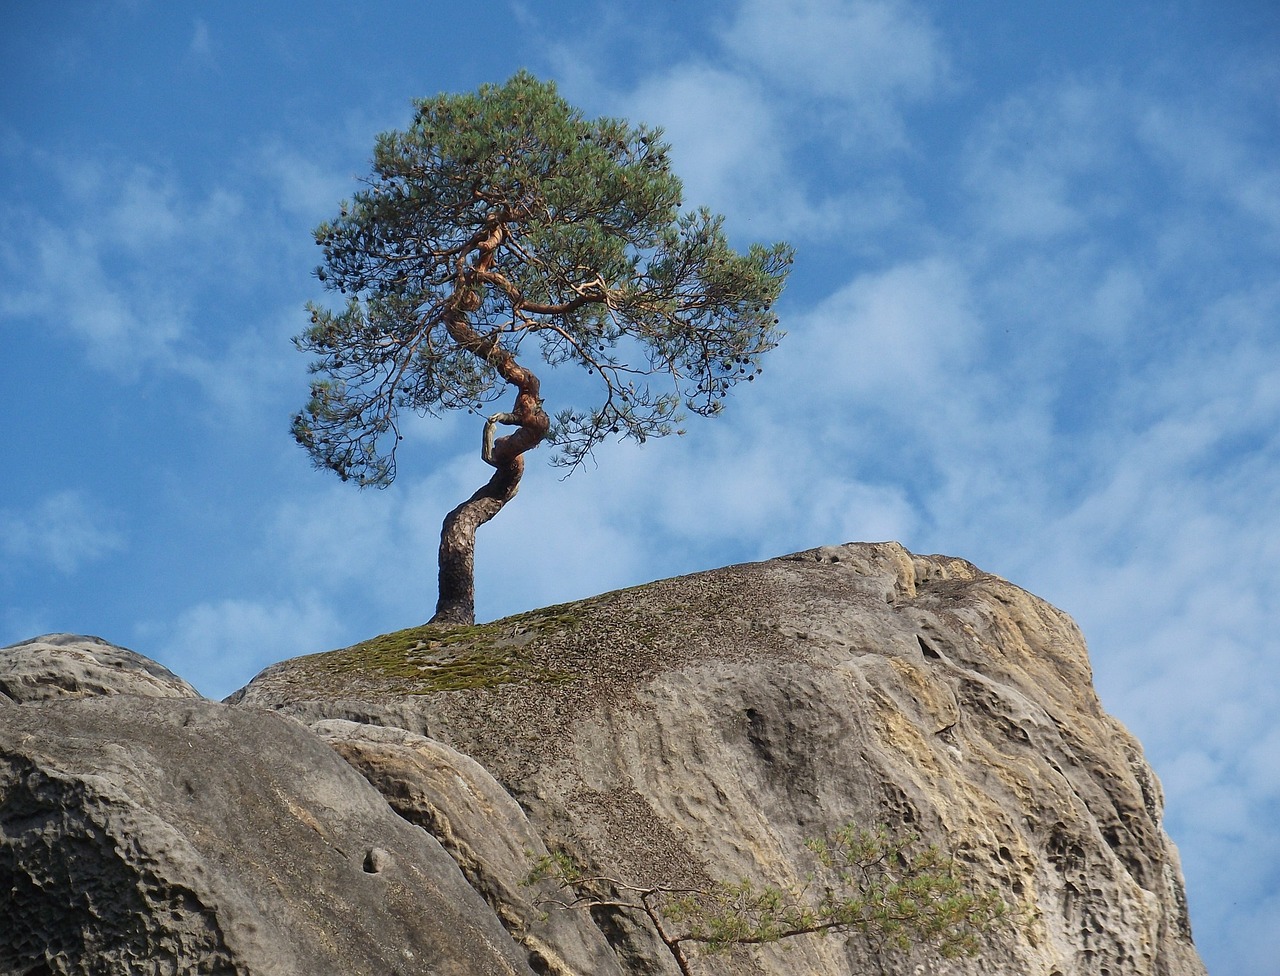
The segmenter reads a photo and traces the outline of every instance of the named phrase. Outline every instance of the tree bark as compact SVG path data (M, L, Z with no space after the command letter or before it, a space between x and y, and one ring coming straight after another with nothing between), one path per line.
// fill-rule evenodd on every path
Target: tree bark
M474 624L474 551L476 530L497 514L516 495L524 468L523 454L539 445L551 426L539 396L540 385L537 376L517 363L512 353L497 343L496 336L483 337L471 327L467 313L475 308L465 275L458 285L443 320L450 335L457 344L492 365L503 378L518 390L513 412L495 415L486 421L481 458L497 469L488 482L446 516L442 528L439 555L439 596L432 624L465 625ZM494 251L504 238L505 230L499 223L477 245L478 255L470 270L485 273L492 263ZM518 427L512 434L494 440L494 426L497 422Z
M514 413L494 415L486 422L482 452L483 459L497 469L488 482L446 516L442 528L439 552L439 599L431 624L467 625L474 623L474 548L477 529L492 518L516 495L524 468L523 453L539 444L546 436L550 424L537 395L538 380L532 373L515 366L522 375ZM513 434L493 440L494 425L498 422L520 426Z
M488 483L448 514L443 521L439 551L439 598L431 624L467 625L474 623L474 558L475 536L478 527L493 518L517 492L523 469L523 457L517 456L509 463L498 468Z

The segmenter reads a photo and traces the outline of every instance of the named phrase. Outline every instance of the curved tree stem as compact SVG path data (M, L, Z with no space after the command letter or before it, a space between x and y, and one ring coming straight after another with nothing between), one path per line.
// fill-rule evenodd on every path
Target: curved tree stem
M523 458L517 455L507 463L499 466L487 484L480 488L467 500L452 510L445 518L442 528L439 552L439 596L435 614L430 622L434 624L468 625L474 623L474 556L475 534L478 527L493 518L517 492L524 465Z
M439 599L431 624L465 625L474 623L474 551L476 530L496 515L517 493L524 468L523 453L538 446L546 436L551 422L541 406L539 378L518 364L512 352L478 334L471 326L467 315L473 295L463 274L443 318L451 338L462 348L490 364L517 392L514 410L494 415L486 421L482 443L482 459L497 469L488 482L446 516L442 528L439 555ZM505 233L500 223L478 245L478 254L472 269L483 273L492 262L493 254ZM514 433L494 439L495 425L499 423L519 428Z
M444 524L440 530L440 596L430 623L465 625L475 623L475 563L476 531L500 511L520 490L520 478L525 472L525 460L518 442L526 441L535 434L539 424L523 425L515 414L494 414L484 424L484 437L480 447L480 457L496 468L491 479L444 518ZM494 429L498 423L520 425L516 433L494 440ZM535 448L546 433L544 428L534 443ZM539 408L538 413L543 420L548 418Z
M430 622L434 624L466 625L474 623L474 551L476 530L496 515L517 493L524 468L523 452L541 443L550 424L535 395L529 398L523 388L517 398L517 412L495 415L486 421L482 443L482 458L497 469L488 482L446 516L442 528L439 552L439 597L435 614ZM494 428L498 422L518 426L518 430L505 437L494 439ZM531 398L533 403L532 416L519 414L523 400L526 409ZM536 378L529 374L534 390L538 384Z

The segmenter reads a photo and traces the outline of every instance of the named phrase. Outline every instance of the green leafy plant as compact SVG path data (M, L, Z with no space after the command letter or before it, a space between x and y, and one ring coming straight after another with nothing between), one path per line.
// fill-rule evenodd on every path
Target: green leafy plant
M440 592L433 624L474 623L474 532L514 497L523 473L523 455L549 438L557 449L553 461L575 470L599 443L612 436L639 442L678 431L683 410L713 417L735 384L753 379L781 335L773 310L793 257L786 244L753 245L743 254L729 246L721 217L705 209L681 209L682 188L659 130L611 118L590 119L561 99L554 86L521 71L504 84L420 100L411 127L378 136L371 175L338 216L314 231L324 257L315 274L344 299L336 310L312 303L310 327L294 339L300 350L315 355L309 401L293 418L292 433L317 466L363 486L387 486L395 477L402 413L437 416L453 410L477 411L513 391L513 409L489 414L482 428L481 457L496 470L489 482L445 517L439 554ZM540 380L529 361L584 370L588 383L556 379L561 405L552 418L544 410ZM496 437L499 424L516 430Z
M859 933L880 950L928 946L946 958L977 955L983 939L1010 911L996 891L975 891L958 870L955 860L935 846L923 846L915 835L896 836L883 827L872 832L849 824L830 839L808 842L815 859L815 871L802 886L757 885L749 880L718 882L699 888L634 885L618 879L586 873L570 856L558 852L537 861L528 881L553 880L563 896L547 903L563 909L612 909L642 912L649 920L685 976L692 976L688 946L713 954L738 946L759 946L808 935Z

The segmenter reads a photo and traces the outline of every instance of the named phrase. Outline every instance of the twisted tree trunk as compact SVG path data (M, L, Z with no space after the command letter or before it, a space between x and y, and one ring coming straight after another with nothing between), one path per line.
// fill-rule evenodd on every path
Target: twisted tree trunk
M529 379L517 395L516 410L509 414L497 414L486 421L481 457L497 469L488 482L446 516L442 528L439 552L439 597L432 624L466 625L474 623L474 554L476 530L496 515L517 493L524 466L523 452L537 446L546 435L550 423L537 398L538 380L532 373L517 367ZM519 425L519 431L494 441L494 428L497 423Z
M443 522L439 552L439 598L432 624L468 625L474 623L474 553L476 529L494 517L517 493L524 468L523 453L534 448L546 437L551 422L542 408L537 375L519 365L511 351L498 344L496 335L482 336L473 329L467 316L480 305L473 283L490 270L495 251L505 238L505 225L496 222L476 242L476 257L472 265L462 271L443 320L452 339L461 347L489 364L518 391L513 412L495 414L485 422L481 457L497 469L489 482L449 513ZM500 423L519 427L514 433L494 440L495 426Z

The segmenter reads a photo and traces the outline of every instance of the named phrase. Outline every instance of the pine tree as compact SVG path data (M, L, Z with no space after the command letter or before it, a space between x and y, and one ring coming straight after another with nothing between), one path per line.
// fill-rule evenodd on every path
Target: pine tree
M496 470L490 480L446 517L441 536L439 601L433 623L474 622L474 533L516 494L527 453L547 439L557 448L552 462L575 469L604 438L615 436L640 442L673 432L684 411L715 416L731 387L758 374L760 359L781 337L773 310L792 261L787 245L753 246L743 255L728 246L721 217L705 209L681 210L681 183L671 170L661 131L609 118L589 120L559 96L554 86L521 71L502 86L420 100L412 126L378 136L371 174L338 217L314 231L324 259L315 272L326 287L348 297L337 311L312 303L310 326L294 343L315 356L309 402L293 419L292 432L316 464L360 485L384 487L394 480L402 411L437 416L456 409L484 413L485 406L514 391L512 409L490 413L483 426L481 457ZM552 370L572 365L588 371L595 394L589 405L567 403L551 418L544 409L539 378L527 365L536 359ZM499 438L498 425L516 428Z

